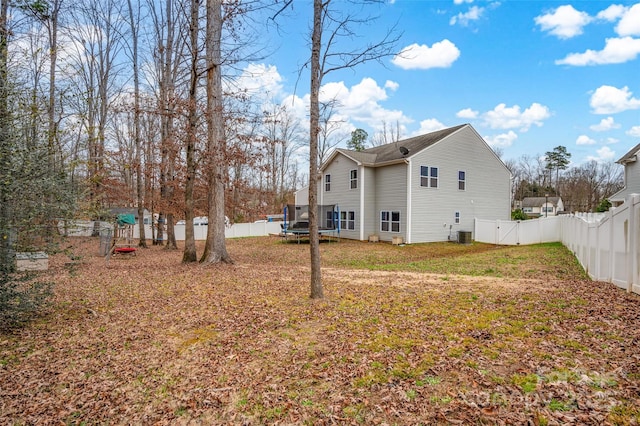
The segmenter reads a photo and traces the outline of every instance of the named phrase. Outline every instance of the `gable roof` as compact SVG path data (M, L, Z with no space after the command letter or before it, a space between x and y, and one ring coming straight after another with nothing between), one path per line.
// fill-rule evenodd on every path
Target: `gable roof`
M557 207L560 197L555 196L553 197L527 197L523 198L522 203L522 207L540 207L545 204L545 200Z
M440 130L426 134L375 147L369 148L362 151L356 151L339 148L338 147L324 164L322 168L329 164L338 153L342 154L356 162L364 165L374 167L403 161L411 156L440 141L469 124L460 125ZM400 150L404 147L405 154Z
M619 159L616 163L621 164L623 165L627 163L636 161L637 159L636 155L640 149L640 143L633 148L627 152L624 156Z

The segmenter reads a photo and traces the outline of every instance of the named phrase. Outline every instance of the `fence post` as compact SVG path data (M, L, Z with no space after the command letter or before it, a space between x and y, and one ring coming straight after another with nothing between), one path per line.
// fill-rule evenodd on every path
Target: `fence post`
M633 287L635 258L636 250L635 213L635 206L638 195L636 194L631 194L628 198L629 205L628 228L628 240L627 254L627 292L631 292Z
M609 217L609 256L608 265L609 263L607 282L613 283L614 250L614 214L615 207L614 209L610 209L608 213Z

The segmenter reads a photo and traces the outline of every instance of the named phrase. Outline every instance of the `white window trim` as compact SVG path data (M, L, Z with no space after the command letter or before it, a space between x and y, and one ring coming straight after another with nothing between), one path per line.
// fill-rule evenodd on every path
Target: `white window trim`
M331 190L331 174L325 174L324 177L324 186L325 192L330 192ZM328 184L328 188L327 186Z
M351 210L352 211L340 211L340 229L343 230L350 231L354 231L356 230L355 223L355 211ZM353 219L350 219L350 216L353 216Z
M439 178L440 172L439 167L432 166L428 166L420 165L420 187L424 188L439 189ZM423 167L427 169L427 175L423 175L422 172ZM435 169L438 176L434 177L432 175L432 170ZM422 179L426 177L427 185L422 185ZM432 187L432 179L436 179L436 185Z
M454 214L454 224L460 224L461 220L461 215L460 211L455 211Z
M464 170L459 170L458 173L458 190L462 191L466 191L466 181L467 183L466 175L466 171ZM460 179L460 174L461 172L464 173L464 179ZM464 185L464 189L460 189L460 183L463 183Z
M358 189L358 170L356 169L351 169L349 173L349 189L352 190ZM353 174L355 171L355 178L353 178ZM353 185L354 181L355 183L355 188Z
M401 232L401 211L392 210L381 210L379 215L380 221L380 227L379 225L380 232L387 232L396 234ZM383 230L382 226L383 222L388 223L389 227L389 230ZM388 217L388 221L383 221L382 218L383 213L387 213ZM398 216L398 221L393 221L392 219L395 212ZM393 226L394 222L398 224L398 230L396 231L393 230Z

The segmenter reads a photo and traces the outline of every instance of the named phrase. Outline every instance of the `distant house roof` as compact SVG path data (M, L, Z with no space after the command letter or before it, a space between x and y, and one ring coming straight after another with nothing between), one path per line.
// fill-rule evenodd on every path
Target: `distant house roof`
M522 203L522 207L540 207L545 204L545 201L557 206L560 199L560 197L555 196L553 197L527 197L523 198Z
M391 143L366 149L362 151L354 151L340 148L336 149L330 158L323 165L327 165L336 154L340 153L357 162L369 166L379 166L392 163L399 162L438 142L469 124L464 124L452 127Z

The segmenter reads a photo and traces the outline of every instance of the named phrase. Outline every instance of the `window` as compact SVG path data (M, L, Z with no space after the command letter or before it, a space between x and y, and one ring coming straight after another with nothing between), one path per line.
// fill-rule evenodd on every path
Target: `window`
M326 192L330 192L331 188L331 176L330 174L326 174L325 177L325 190Z
M340 225L341 229L346 230L355 230L355 212L353 211L341 211L340 214Z
M463 190L463 192L466 188L466 175L465 171L459 171L458 174L458 184L459 190Z
M533 212L533 208L531 207L524 207L523 210L523 212L527 213L531 213Z
M438 186L438 168L436 167L420 166L420 185L424 187L437 188Z
M358 173L357 169L355 169L350 171L350 189L357 189L358 185Z
M554 211L554 207L550 206L546 207L543 207L542 211L544 212L551 213Z
M380 229L384 232L400 232L400 211L381 211L381 224Z
M460 212L458 211L457 210L454 214L454 222L455 224L459 224L460 222Z
M330 229L334 229L334 224L333 211L327 211L326 214L326 228Z

